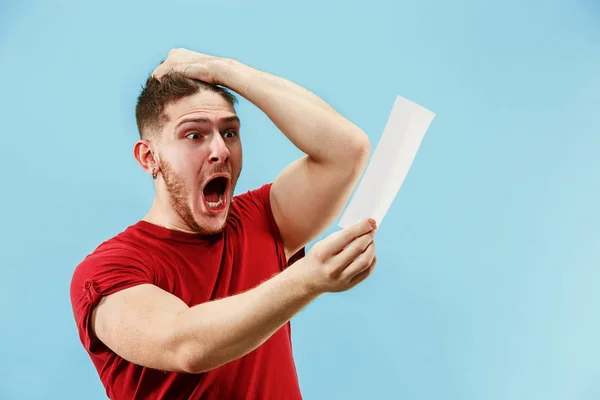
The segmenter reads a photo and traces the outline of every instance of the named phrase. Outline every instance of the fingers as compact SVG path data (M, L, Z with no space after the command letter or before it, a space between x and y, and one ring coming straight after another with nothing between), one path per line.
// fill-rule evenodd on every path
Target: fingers
M169 71L168 67L166 67L164 63L163 63L153 71L152 76L154 78L160 81L168 72Z
M372 230L354 240L339 253L337 255L333 256L332 260L336 265L340 265L343 269L350 264L367 249L369 245L373 242L375 232L376 231Z
M173 70L173 64L170 52L169 55L166 60L161 61L161 63L156 67L152 73L152 77L160 81L163 77Z
M176 62L180 60L188 51L184 49L176 48L170 50L166 59L162 61L158 67L152 72L152 77L160 81L164 76L171 72L175 70L175 66Z
M370 276L375 268L377 261L376 255L372 261L368 268L367 268L353 277L350 282L350 288L352 288L356 286L363 281L369 276Z
M375 258L375 246L374 242L371 242L364 251L349 264L340 275L341 279L349 281L359 274L363 272L370 267L372 263Z
M339 253L357 238L366 234L372 231L376 228L376 223L373 219L368 219L346 228L331 235L328 242L328 249L331 256Z
M177 72L194 79L206 80L207 76L197 77L196 74L204 69L197 69L198 64L203 65L216 57L206 55L181 48L175 48L170 51L165 61L164 61L153 71L152 76L160 81L165 76L172 72Z

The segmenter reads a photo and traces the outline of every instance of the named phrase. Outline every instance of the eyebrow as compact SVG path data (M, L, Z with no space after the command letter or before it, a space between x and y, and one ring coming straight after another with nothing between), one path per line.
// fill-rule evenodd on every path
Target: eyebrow
M178 123L175 127L175 131L176 130L182 125L186 123L190 123L191 122L201 124L210 124L211 122L209 119L200 117L196 117L194 118L190 118L184 119ZM239 125L240 121L237 116L230 116L228 117L222 118L217 122L223 122L227 123L232 122L237 122Z

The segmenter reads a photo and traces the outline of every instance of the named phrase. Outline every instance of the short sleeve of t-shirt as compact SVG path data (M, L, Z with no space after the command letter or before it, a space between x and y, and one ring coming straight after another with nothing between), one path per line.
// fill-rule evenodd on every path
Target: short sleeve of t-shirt
M75 320L81 341L87 351L93 353L98 349L97 345L102 344L95 339L91 331L91 314L93 309L100 301L102 297L141 284L154 284L155 276L143 254L125 245L108 242L104 244L89 255L77 266L73 274L70 287L70 296Z
M282 269L292 264L305 256L305 248L303 247L288 260L285 259L285 250L284 245L279 228L275 220L272 210L270 199L270 192L272 187L272 183L268 183L254 190L249 191L240 196L240 200L253 206L247 208L257 208L253 213L257 211L260 216L266 219L268 225L272 235L275 238L277 247L279 251L282 267Z

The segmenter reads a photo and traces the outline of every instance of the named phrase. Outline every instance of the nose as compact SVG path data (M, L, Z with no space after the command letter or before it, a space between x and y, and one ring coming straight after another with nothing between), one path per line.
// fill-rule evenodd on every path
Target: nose
M223 139L220 134L214 134L210 143L210 148L209 163L223 163L227 161L230 155L230 152Z

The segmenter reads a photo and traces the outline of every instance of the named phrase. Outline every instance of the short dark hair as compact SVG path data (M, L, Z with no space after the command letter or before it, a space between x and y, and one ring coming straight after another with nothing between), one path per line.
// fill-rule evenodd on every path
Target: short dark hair
M137 99L136 110L136 121L140 137L144 139L149 137L153 131L155 132L160 130L166 121L164 113L164 108L169 104L203 91L208 91L220 94L233 107L237 102L237 98L226 88L190 78L178 73L169 73L163 77L160 81L150 76Z

